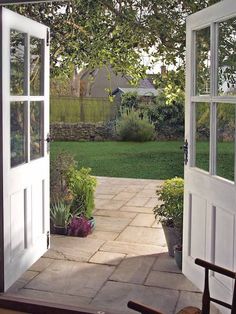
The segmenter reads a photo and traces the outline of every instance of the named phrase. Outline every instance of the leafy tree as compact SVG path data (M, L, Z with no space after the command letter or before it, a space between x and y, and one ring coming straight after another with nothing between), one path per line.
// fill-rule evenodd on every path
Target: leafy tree
M130 76L135 83L145 74L147 67L140 64L140 56L143 52L150 53L150 47L154 47L151 54L154 61L159 60L166 64L183 65L185 54L185 18L190 14L215 3L220 0L128 0L124 1L118 0L73 0L66 2L58 2L10 6L16 11L51 27L51 56L52 74L55 75L63 71L67 73L71 71L71 65L79 67L88 66L92 68L110 64L116 72L121 72Z

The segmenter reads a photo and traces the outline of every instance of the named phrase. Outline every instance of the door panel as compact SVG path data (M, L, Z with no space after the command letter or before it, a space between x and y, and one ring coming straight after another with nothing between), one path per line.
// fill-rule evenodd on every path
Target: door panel
M235 127L236 89L235 53L236 49L236 2L232 0L226 0L190 16L187 20L187 42L186 81L185 136L189 143L189 162L185 167L185 206L184 210L183 273L202 290L204 280L204 270L194 264L195 258L201 258L218 265L236 271L236 245L235 220L236 214L235 155ZM212 272L210 280L211 295L231 304L232 294L232 281L227 279ZM229 311L221 308L223 314Z
M48 31L47 27L3 8L1 9L2 29L2 71L2 127L3 163L3 176L2 180L3 186L3 231L2 246L4 250L4 262L1 266L4 275L0 278L2 291L6 291L14 282L25 271L47 250L49 225L49 156L45 143L46 135L49 131L49 48L46 44Z

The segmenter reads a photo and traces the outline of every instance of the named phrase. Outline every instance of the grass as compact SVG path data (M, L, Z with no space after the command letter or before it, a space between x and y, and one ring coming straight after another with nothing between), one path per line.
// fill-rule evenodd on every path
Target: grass
M158 179L165 179L177 176L184 177L183 152L180 147L183 143L179 141L170 141L166 142L162 142L147 142L143 143L129 142L55 142L51 144L51 153L52 159L58 151L62 150L67 151L73 154L78 163L78 167L91 167L93 175L100 176L122 177L131 178ZM233 179L233 171L234 147L232 143L220 143L218 148L219 156L218 161L219 165L218 174L223 176L231 180ZM199 165L203 165L206 169L208 154L208 150L205 143L198 143L198 149L197 160Z

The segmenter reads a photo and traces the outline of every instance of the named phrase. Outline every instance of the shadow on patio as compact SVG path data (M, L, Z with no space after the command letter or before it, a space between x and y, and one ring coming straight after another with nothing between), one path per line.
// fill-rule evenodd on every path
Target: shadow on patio
M60 236L51 236L51 249L37 262L9 289L9 293L24 297L52 301L56 303L91 307L101 311L106 310L116 313L135 313L127 308L127 302L132 299L162 310L166 314L176 313L181 308L188 305L201 306L201 294L181 273L178 269L173 258L168 256L167 249L162 228L154 220L152 209L157 204L156 189L162 182L155 180L112 178L99 177L96 193L96 209L95 213L96 227L92 234L85 238L79 238Z

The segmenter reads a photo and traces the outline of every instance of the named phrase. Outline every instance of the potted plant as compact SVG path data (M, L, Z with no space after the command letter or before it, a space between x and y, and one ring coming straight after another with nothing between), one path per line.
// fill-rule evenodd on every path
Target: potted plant
M93 215L93 211L95 207L94 198L94 194L97 182L96 178L90 175L91 169L89 168L82 168L78 170L73 167L68 171L67 176L67 183L68 189L72 196L72 200L70 208L71 216L79 218L83 217L82 221L77 221L77 225L85 226L84 219L88 221L92 229L95 227L95 221ZM78 233L80 232L75 232Z
M173 257L174 255L174 245L182 245L182 239L183 217L183 203L184 183L184 179L177 177L173 178L165 181L161 188L157 189L156 193L159 199L162 203L154 208L153 211L158 222L161 222L165 235L168 248L169 255Z
M50 208L50 217L52 224L54 233L63 235L67 234L67 227L69 220L70 216L71 216L70 212L70 208L63 200L59 200L57 201L52 203L52 204Z

